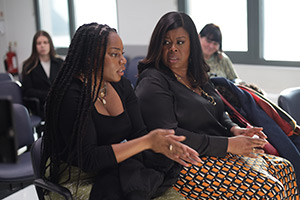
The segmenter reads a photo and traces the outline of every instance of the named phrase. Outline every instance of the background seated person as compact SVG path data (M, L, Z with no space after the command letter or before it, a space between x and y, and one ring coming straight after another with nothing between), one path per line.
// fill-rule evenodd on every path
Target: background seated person
M228 56L223 52L222 47L222 34L220 28L216 24L211 23L205 25L199 34L202 50L204 56L205 62L209 65L210 69L208 73L210 77L223 77L232 81L238 84L245 85L255 90L264 95L266 93L256 85L252 83L251 84L247 84L239 78L233 66L232 62Z
M219 76L224 77L230 80L233 80L238 78L238 76L236 72L233 67L232 63L229 57L223 52L222 47L222 36L220 28L216 25L211 23L210 24L206 24L200 32L199 34L203 55L206 62L209 66L210 68L209 75L213 77L214 76Z
M32 51L30 57L24 61L23 65L22 78L22 89L24 97L34 97L39 99L40 107L39 113L42 118L44 118L44 104L51 85L56 77L57 74L62 64L63 60L59 57L56 54L52 40L50 36L47 32L41 30L36 33L33 38L32 47Z

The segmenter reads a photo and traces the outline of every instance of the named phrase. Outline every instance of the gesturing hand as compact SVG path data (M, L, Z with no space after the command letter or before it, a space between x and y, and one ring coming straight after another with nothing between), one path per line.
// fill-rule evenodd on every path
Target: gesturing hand
M187 162L191 163L195 165L202 162L200 158L199 159L199 155L195 150L180 142L185 140L185 136L176 136L174 130L156 129L155 129L148 134L150 138L151 142L151 148L154 152L163 154L167 157L179 163L184 166L190 166Z
M265 139L268 137L262 132L263 128L259 127L245 128L241 128L237 126L233 126L235 127L232 127L230 131L236 136L241 135L247 136L251 137L255 135L259 136L259 138Z
M267 142L265 139L254 137L250 137L242 135L237 136L228 138L228 145L227 152L235 154L242 155L254 158L258 157L254 154L257 153L262 153L264 152L262 149Z

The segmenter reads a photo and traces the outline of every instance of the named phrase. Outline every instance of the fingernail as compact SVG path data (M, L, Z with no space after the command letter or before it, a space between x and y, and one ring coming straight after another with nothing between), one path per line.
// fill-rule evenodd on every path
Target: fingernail
M198 163L197 166L203 165L205 163L202 161Z

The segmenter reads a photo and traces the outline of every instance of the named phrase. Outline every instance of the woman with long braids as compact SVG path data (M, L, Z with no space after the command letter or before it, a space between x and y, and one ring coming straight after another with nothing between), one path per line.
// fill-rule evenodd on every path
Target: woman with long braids
M49 93L46 103L46 112L45 131L42 142L43 151L41 168L41 174L44 179L61 184L69 189L76 199L111 199L115 200L132 199L149 199L165 192L164 181L164 170L151 168L151 161L161 153L187 167L188 162L196 164L202 161L194 150L181 143L186 138L181 136L175 136L173 130L157 129L147 133L138 108L136 97L129 81L123 77L126 61L123 55L123 44L115 29L108 26L95 23L82 25L76 32L72 40L64 63ZM48 194L54 199L59 198L54 194ZM145 157L141 152L147 150L153 151L146 151Z

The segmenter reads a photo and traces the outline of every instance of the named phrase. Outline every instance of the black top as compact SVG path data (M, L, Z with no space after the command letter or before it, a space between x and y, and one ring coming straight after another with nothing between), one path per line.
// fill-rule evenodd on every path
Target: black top
M29 74L23 73L22 82L22 87L24 95L24 96L31 97L35 97L39 99L41 103L44 103L49 90L51 85L56 77L62 64L63 60L59 58L56 58L51 60L50 69L50 77L48 78L40 62L40 60L38 64ZM30 69L31 67L27 68Z
M88 122L87 127L88 129L83 144L83 170L88 172L91 171L98 171L106 169L104 168L116 167L117 163L115 156L112 149L111 144L119 143L125 140L129 140L144 135L146 132L137 103L137 100L135 95L128 80L123 79L117 83L111 83L112 85L119 95L123 104L124 112L117 116L106 116L98 113L95 107L93 107L90 120ZM61 106L59 122L60 131L59 135L63 136L63 140L59 145L59 149L63 150L66 143L68 143L72 133L72 130L76 116L81 89L83 84L77 77L71 84L64 98Z
M51 86L57 75L59 71L62 64L63 60L59 58L56 58L51 60L50 69L50 77L48 78L40 62L40 60L38 64L29 74L27 74L23 72L22 81L22 92L24 97L34 97L38 99L39 99L40 105L40 109L39 113L42 117L44 113L43 108L46 98ZM28 69L32 68L30 66ZM24 66L23 69L24 71Z
M149 68L143 71L140 75L136 89L136 94L139 100L139 104L141 108L143 118L146 125L149 130L152 130L156 128L168 128L176 130L176 135L183 135L187 137L184 143L196 150L200 155L221 156L225 156L227 151L228 139L227 137L233 135L229 131L231 127L235 125L226 114L224 111L224 106L222 101L215 91L213 86L211 83L207 83L203 88L203 90L213 97L217 103L214 107L208 100L189 89L184 85L177 81L171 70L165 67L163 72L153 68Z
M138 154L118 164L111 145L142 136L147 133L137 102L137 99L131 85L130 81L122 77L120 81L116 83L111 83L114 88L117 92L123 104L124 112L117 116L107 116L99 113L94 106L92 109L91 116L88 120L87 127L87 132L83 140L82 159L82 170L86 172L97 172L91 194L91 197L98 199L105 199L107 194L110 198L113 194L119 197L114 199L149 199L160 194L174 183L174 176L171 182L165 182L164 173L159 170L155 170L151 163L157 159L167 159L163 156L155 157L161 154L156 154L151 151L146 151L147 155ZM64 148L71 138L72 130L76 116L81 89L83 84L79 79L75 78L71 84L62 102L59 118L59 131L58 136L62 136L62 140L57 145L60 152L64 152ZM68 155L63 155L63 161ZM74 165L77 165L75 160Z

